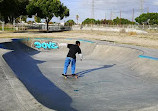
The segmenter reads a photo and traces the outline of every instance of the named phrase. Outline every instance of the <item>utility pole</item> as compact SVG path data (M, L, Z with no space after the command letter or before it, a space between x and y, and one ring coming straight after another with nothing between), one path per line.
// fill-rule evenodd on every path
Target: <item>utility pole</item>
M144 0L141 0L141 4L140 11L141 14L144 13Z
M149 7L147 7L147 13L149 13Z
M92 9L91 16L94 20L94 0L92 0Z
M121 25L121 9L120 11L120 27Z
M103 23L106 27L106 12L105 15L105 20L104 18L102 25Z
M112 20L113 14L111 10L110 20Z
M132 18L132 22L134 22L134 7L133 9L133 13Z

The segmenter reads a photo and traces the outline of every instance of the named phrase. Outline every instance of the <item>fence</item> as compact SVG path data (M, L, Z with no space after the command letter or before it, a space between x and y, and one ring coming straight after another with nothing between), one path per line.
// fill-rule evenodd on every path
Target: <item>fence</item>
M119 31L123 29L126 29L127 32L133 30L143 30L141 31L148 30L153 30L158 31L158 25L109 25L105 24L91 25L80 25L68 26L54 25L50 24L49 27L49 31L58 31L75 30L90 30L107 31ZM11 24L6 24L0 23L0 31L23 31L31 29L36 29L40 31L46 31L47 29L46 25L44 24L34 24L18 23L13 25Z
M6 24L0 23L0 31L24 31L32 29L42 31L47 31L47 25L45 24L30 24L22 23L18 23L14 25L10 24ZM71 30L71 27L70 26L66 26L56 25L49 24L49 29L48 27L49 31L64 31Z
M158 31L158 25L111 25L103 24L100 24L96 25L76 25L72 26L72 29L75 30L91 30L106 31L112 31L119 32L123 30L125 30L125 32L133 32L142 33L146 33L146 31L155 30L153 31Z

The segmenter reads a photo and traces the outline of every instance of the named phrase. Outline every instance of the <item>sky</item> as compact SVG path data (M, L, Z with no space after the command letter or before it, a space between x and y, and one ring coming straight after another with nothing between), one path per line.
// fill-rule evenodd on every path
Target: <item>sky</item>
M130 20L132 21L133 16L134 18L138 17L141 13L143 11L144 13L151 12L158 12L158 0L94 0L94 12L92 10L92 2L93 0L60 0L70 11L70 16L61 20L58 18L55 17L50 21L55 22L66 22L66 21L71 19L77 22L76 17L76 15L79 15L79 23L83 22L86 18L92 18L101 20L102 19L113 19L120 16L121 14L121 18L125 18ZM141 6L141 1L145 1L144 2ZM143 10L140 10L142 6Z

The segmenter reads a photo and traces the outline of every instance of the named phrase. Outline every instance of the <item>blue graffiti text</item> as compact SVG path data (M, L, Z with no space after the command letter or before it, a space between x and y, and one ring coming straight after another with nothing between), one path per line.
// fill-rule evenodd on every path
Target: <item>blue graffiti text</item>
M50 42L46 43L46 42L41 43L39 42L34 42L34 44L35 48L39 48L38 49L42 48L47 49L56 49L60 47L56 44L58 43Z

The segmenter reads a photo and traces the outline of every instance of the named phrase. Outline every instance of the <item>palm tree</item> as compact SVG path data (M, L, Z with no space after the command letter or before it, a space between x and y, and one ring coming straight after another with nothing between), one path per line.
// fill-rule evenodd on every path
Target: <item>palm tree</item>
M77 23L78 24L79 15L76 15Z

